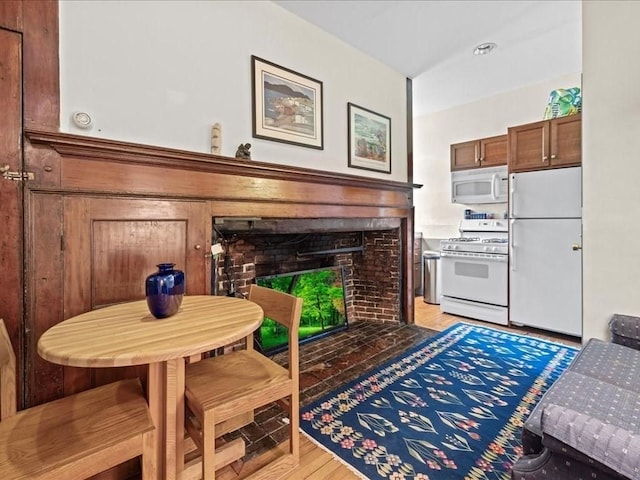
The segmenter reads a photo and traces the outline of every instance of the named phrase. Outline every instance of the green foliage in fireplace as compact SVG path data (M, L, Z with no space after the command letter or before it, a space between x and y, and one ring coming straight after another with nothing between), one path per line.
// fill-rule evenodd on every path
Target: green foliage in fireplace
M339 268L329 268L317 270L296 272L275 276L258 278L256 284L292 294L303 299L303 304L299 335L300 340L307 340L315 336L320 335L332 330L345 328L347 324L345 300L343 270ZM258 341L263 351L270 352L276 351L285 345L287 341L287 329L266 317L260 329Z

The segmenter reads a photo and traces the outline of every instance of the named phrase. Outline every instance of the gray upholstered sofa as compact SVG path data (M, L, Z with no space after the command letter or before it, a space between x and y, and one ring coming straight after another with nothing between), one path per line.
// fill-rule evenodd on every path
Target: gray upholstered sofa
M564 372L546 393L525 422L522 435L524 455L513 465L512 474L513 480L566 479L627 479L640 480L640 317L615 314L609 324L612 336L611 343L591 338L583 347L568 369Z

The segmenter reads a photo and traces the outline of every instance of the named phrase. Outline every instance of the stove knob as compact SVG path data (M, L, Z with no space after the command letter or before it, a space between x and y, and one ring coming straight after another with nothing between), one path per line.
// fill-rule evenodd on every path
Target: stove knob
M489 251L490 249L490 247L486 246L484 246L483 250L485 251Z
M495 246L491 248L492 253L493 252L496 252L497 250L497 246L496 248Z

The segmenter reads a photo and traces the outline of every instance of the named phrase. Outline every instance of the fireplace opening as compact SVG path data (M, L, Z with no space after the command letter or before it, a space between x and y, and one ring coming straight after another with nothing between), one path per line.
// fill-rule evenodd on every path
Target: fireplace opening
M345 288L345 272L343 267L333 267L285 273L260 277L256 277L256 284L262 286L284 292L302 298L303 302L299 331L299 340L301 344L340 330L346 329L348 325ZM268 355L286 349L288 331L283 326L266 317L255 338L256 347Z
M299 272L328 271L333 270L340 273L344 294L345 328L358 322L400 323L404 321L400 310L402 273L400 225L398 219L246 219L226 218L214 218L212 243L220 245L223 253L215 256L212 271L212 294L247 297L250 285L261 279L274 279L295 275Z

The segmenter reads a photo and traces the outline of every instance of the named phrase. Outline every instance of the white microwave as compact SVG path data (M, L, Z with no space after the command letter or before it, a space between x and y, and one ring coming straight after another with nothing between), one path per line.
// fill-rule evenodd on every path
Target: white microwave
M508 171L507 166L481 168L451 172L451 181L452 203L473 204L498 203L507 202L508 196Z

